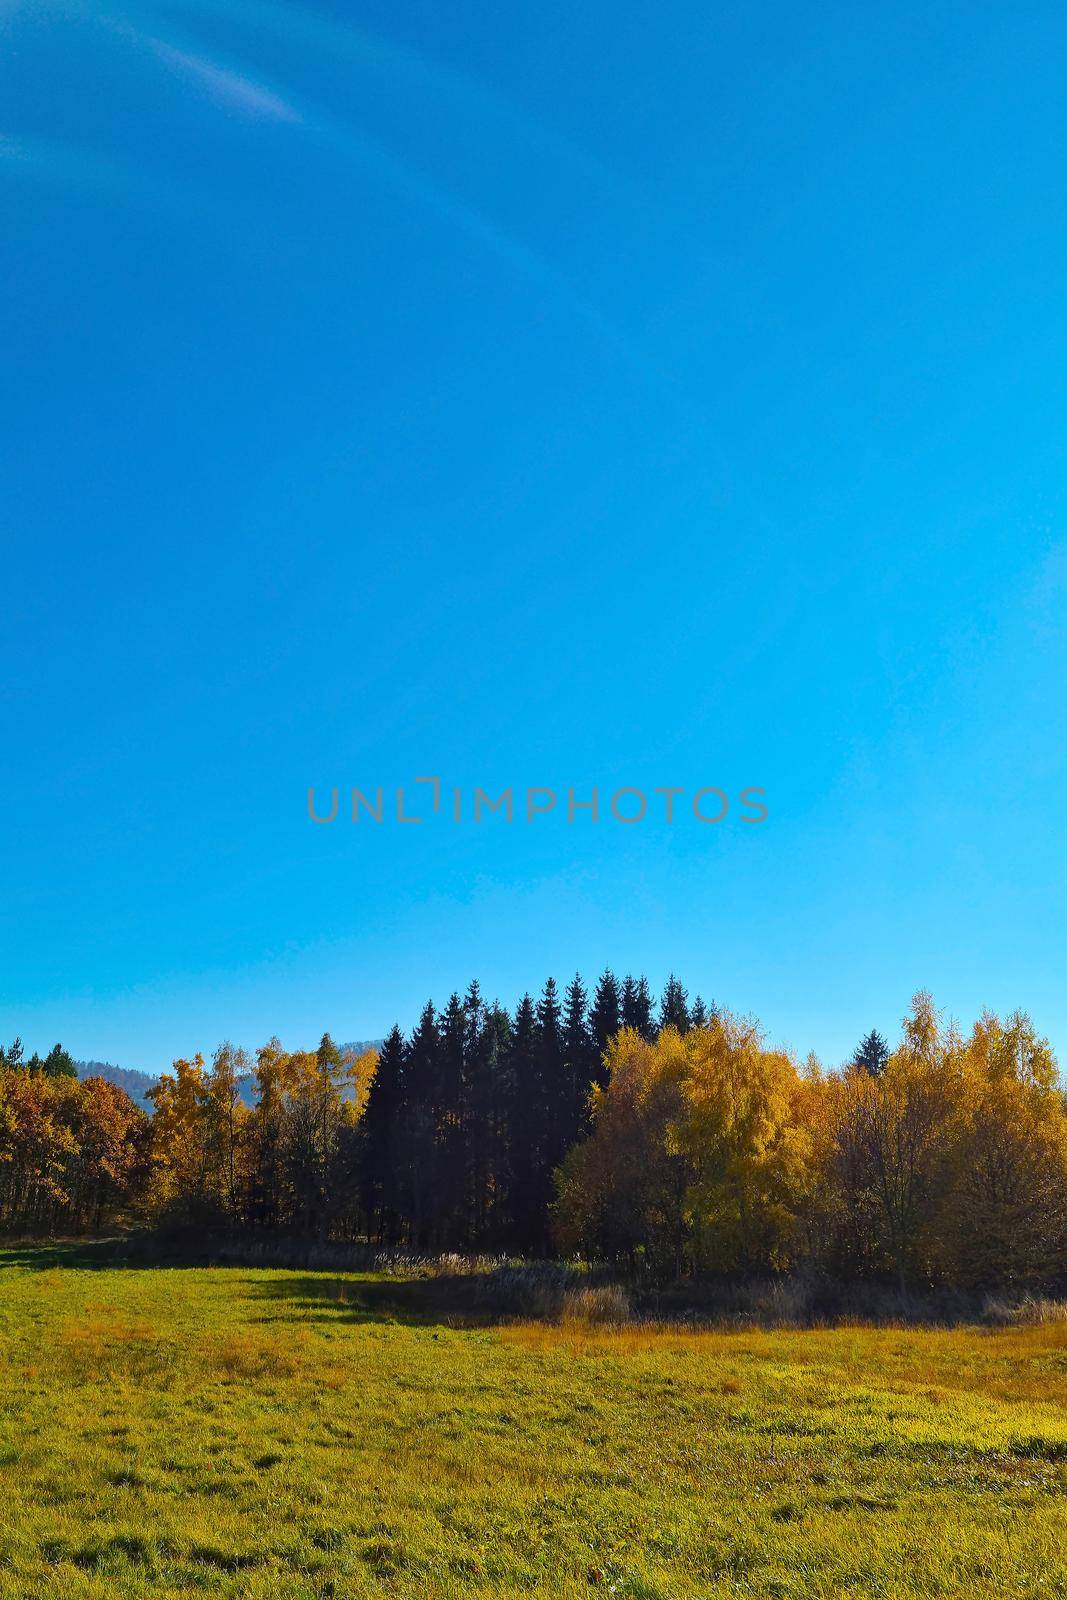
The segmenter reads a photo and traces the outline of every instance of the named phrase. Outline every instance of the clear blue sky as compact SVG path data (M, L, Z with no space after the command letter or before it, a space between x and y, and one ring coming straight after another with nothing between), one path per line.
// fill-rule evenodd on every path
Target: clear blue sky
M645 970L657 988L671 968L707 997L761 1017L772 1039L836 1062L872 1024L890 1034L919 985L960 1020L1021 1004L1066 1053L1067 301L1067 17L1060 6L807 4L283 4L265 0L45 6L0 0L0 204L3 488L0 1037L152 1069L216 1042L371 1037L476 976L507 1003L551 973ZM450 786L765 786L767 823L455 825L310 825L306 786L389 787L435 772Z

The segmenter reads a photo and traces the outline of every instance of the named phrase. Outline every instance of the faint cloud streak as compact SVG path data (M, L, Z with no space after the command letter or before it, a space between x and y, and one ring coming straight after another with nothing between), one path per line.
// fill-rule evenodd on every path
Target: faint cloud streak
M283 98L254 81L220 66L203 57L180 50L156 38L146 37L145 41L160 59L177 71L196 77L217 101L254 118L296 124L302 120L298 112Z
M576 289L567 276L507 233L480 210L406 160L355 129L319 115L302 117L287 100L248 78L193 52L182 50L160 38L123 26L115 31L147 48L175 71L196 77L215 99L255 117L288 123L339 157L356 164L388 190L419 207L433 212L477 241L482 247L547 291L561 298L615 353L659 388L666 397L675 398L673 383L635 344Z

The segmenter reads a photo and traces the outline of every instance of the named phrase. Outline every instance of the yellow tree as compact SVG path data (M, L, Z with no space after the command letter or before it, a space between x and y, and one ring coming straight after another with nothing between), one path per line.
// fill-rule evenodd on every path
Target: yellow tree
M254 1102L248 1125L249 1219L260 1226L277 1227L283 1220L288 1208L285 1154L287 1103L293 1080L292 1058L283 1048L277 1037L273 1038L258 1050L253 1076Z
M678 1033L669 1028L653 1046L633 1030L624 1029L611 1039L603 1056L607 1082L593 1087L590 1100L591 1134L568 1153L557 1176L556 1235L563 1248L628 1260L633 1266L642 1255L658 1268L681 1265L686 1233L686 1194L692 1173L673 1133L684 1109L685 1051Z
M208 1157L204 1139L203 1110L208 1093L203 1057L198 1054L192 1059L180 1058L173 1063L172 1073L162 1075L149 1094L153 1107L146 1205L150 1215L159 1220L201 1220L211 1208L208 1179Z
M348 1047L340 1051L339 1102L337 1108L337 1123L329 1155L328 1177L329 1227L347 1236L358 1232L363 1220L361 1207L363 1150L360 1129L378 1059L377 1052L372 1049L359 1053Z
M685 1037L684 1109L675 1136L693 1171L686 1205L693 1233L693 1254L699 1265L725 1270L784 1267L792 1261L798 1240L798 1220L810 1190L814 1148L811 1130L812 1084L802 1079L789 1055L764 1049L757 1026L723 1012L706 1027L692 1030Z
M903 1288L911 1278L936 1271L939 1251L936 1224L951 1182L953 1145L963 1111L964 1087L961 1044L954 1032L942 1030L929 993L920 990L903 1025L903 1040L878 1078L850 1065L829 1103L834 1117L831 1179L836 1190L850 1264L856 1268L891 1266Z
M142 1176L149 1123L145 1114L120 1087L99 1077L91 1077L77 1084L74 1100L77 1115L78 1167L74 1190L76 1224L100 1226L107 1211L116 1204L128 1201Z
M799 1214L810 1186L813 1155L811 1129L812 1085L801 1078L788 1055L763 1050L757 1029L723 1014L682 1036L669 1026L652 1045L630 1030L620 1032L605 1051L606 1086L592 1092L590 1137L572 1150L558 1175L557 1236L564 1248L583 1248L635 1260L641 1251L657 1270L679 1270L687 1263L721 1269L782 1266L793 1256Z
M966 1098L954 1148L953 1181L943 1225L948 1270L963 1285L1034 1285L1056 1279L1067 1265L1067 1122L1053 1054L1046 1040L1038 1038L1028 1017L1018 1011L1003 1024L988 1012L978 1021L962 1054Z
M243 1090L250 1076L250 1065L246 1052L224 1041L215 1052L210 1073L205 1082L201 1108L205 1149L206 1189L231 1224L242 1220L247 1202L249 1184L247 1126L249 1111L243 1099Z

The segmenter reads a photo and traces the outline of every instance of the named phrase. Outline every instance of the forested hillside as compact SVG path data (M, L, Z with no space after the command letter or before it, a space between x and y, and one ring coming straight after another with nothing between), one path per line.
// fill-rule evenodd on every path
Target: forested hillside
M159 1079L137 1069L123 1068L106 1062L92 1061L76 1061L74 1064L78 1078L83 1081L92 1077L98 1077L123 1089L133 1102L143 1110L151 1110L149 1092Z

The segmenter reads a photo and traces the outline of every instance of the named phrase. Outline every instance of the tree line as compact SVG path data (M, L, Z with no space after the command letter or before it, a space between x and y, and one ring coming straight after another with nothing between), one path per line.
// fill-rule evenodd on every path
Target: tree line
M24 1062L16 1048L0 1053L0 1224L8 1229L92 1227L118 1207L161 1228L351 1239L418 1252L575 1253L663 1276L691 1272L754 1273L814 1265L844 1278L891 1275L903 1283L1053 1285L1067 1273L1067 1111L1051 1049L1022 1012L1003 1021L986 1012L967 1035L942 1021L926 993L917 994L894 1048L873 1030L836 1072L767 1046L756 1023L690 997L673 976L656 1005L646 980L604 973L590 996L577 976L561 995L552 979L511 1011L484 998L476 982L439 1009L428 1002L410 1035L395 1026L378 1051L340 1048L325 1034L314 1051L289 1052L274 1038L250 1057L225 1043L207 1065L200 1056L177 1061L152 1091L147 1117L116 1086Z

